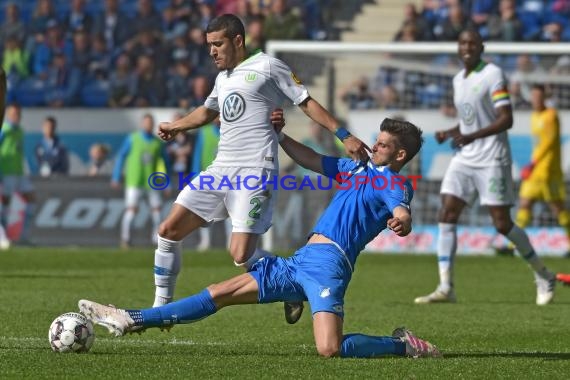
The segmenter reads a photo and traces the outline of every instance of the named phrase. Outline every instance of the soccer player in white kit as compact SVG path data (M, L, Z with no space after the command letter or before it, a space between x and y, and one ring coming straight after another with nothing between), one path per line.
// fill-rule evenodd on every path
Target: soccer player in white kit
M448 130L436 132L436 139L440 143L452 138L452 143L457 150L445 174L441 187L442 206L439 213L439 232L437 249L440 283L436 290L429 295L416 298L415 303L421 304L439 302L456 302L453 278L453 268L457 245L457 223L464 207L473 202L478 193L482 205L487 206L496 230L513 243L519 253L528 263L534 272L537 289L536 304L543 305L550 303L554 295L555 275L547 269L535 252L525 231L513 223L509 209L516 203L511 171L511 153L507 132L513 123L513 115L505 78L501 68L491 63L484 62L481 58L484 48L481 36L475 30L465 30L460 34L458 42L458 54L465 67L453 79L454 103L460 117L459 124Z
M159 306L172 301L177 276L180 268L182 239L198 228L215 221L231 218L233 227L230 245L230 253L236 265L249 269L253 263L269 253L257 248L259 235L267 231L271 225L272 210L275 199L274 185L262 186L262 177L271 178L278 174L278 139L272 124L284 121L282 111L271 114L287 100L299 106L309 117L332 132L344 142L347 151L354 159L367 160L369 148L345 129L339 128L336 119L318 103L310 97L306 89L286 64L261 52L247 57L244 40L245 36L244 26L236 15L226 14L212 20L207 27L206 36L209 52L219 70L213 90L203 105L181 119L170 123L160 123L158 135L164 140L170 140L178 133L208 124L219 115L221 123L220 138L217 157L210 166L181 191L169 215L159 227L154 269L156 290L154 306ZM286 320L294 324L302 314L302 304L289 304L285 303ZM211 186L204 183L212 181Z

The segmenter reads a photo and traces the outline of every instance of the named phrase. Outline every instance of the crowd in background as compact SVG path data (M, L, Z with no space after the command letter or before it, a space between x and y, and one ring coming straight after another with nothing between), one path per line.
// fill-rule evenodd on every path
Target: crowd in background
M131 107L164 106L188 108L201 104L209 92L216 70L206 49L204 29L212 18L222 13L235 13L247 24L247 44L251 51L263 48L267 39L307 39L324 37L320 25L320 7L323 0L298 1L290 0L37 0L12 1L0 0L0 43L2 51L2 66L8 74L8 102L16 102L24 106L47 106L51 107L92 106Z

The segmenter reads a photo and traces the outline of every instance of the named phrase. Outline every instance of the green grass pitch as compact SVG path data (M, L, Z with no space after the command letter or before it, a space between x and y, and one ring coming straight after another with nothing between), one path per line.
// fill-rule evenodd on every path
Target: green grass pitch
M0 379L77 378L111 379L174 378L194 379L219 378L316 379L322 378L357 379L443 378L448 379L477 378L485 379L506 378L567 378L570 373L570 288L558 287L554 304L544 307L534 306L535 290L532 274L519 258L459 257L457 264L457 285L458 303L453 305L413 305L413 298L433 290L436 284L437 271L435 256L363 254L359 261L346 297L345 332L359 332L376 335L389 335L394 327L404 325L437 345L446 357L442 359L409 359L392 357L372 360L318 358L314 346L310 314L307 310L298 324L291 326L284 321L281 304L228 307L208 319L193 324L176 326L168 333L152 329L141 335L113 338L103 329L97 326L94 346L88 354L55 354L50 350L47 336L49 324L59 314L77 310L77 300L86 298L123 307L145 307L151 303L153 296L153 249L124 252L116 250L22 248L0 253ZM176 296L180 297L199 291L209 284L239 273L226 252L197 253L186 251ZM570 272L570 259L546 259L547 264L555 270Z

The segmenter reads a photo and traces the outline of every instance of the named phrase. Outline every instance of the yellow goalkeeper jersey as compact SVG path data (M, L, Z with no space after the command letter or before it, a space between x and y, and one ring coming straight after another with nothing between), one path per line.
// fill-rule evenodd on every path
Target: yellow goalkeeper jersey
M532 155L532 161L536 164L529 180L550 181L563 180L561 165L561 154L560 125L558 115L556 110L552 108L548 108L542 111L534 111L531 115L531 134L535 142Z

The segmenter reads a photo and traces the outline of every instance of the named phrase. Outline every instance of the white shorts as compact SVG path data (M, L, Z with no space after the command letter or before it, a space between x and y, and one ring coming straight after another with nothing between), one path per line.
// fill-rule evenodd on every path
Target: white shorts
M150 208L159 208L161 205L161 196L160 191L151 189L145 189L134 187L125 187L125 208L134 208L138 206L139 201L146 192L147 195Z
M11 196L15 193L25 194L33 192L34 188L28 176L7 175L1 178L2 187L1 188L1 194L5 196Z
M232 221L233 232L239 232L263 234L271 227L272 214L276 196L277 184L268 183L264 185L263 178L276 178L277 174L276 170L261 168L220 167L210 166L191 181L191 184L185 186L178 196L175 202L186 208L210 223L226 219L229 215Z
M443 179L440 192L442 194L450 194L464 200L467 204L472 205L478 193L481 205L490 206L515 205L515 196L511 170L511 166L507 165L486 167L475 167L463 164L455 159L452 159Z

